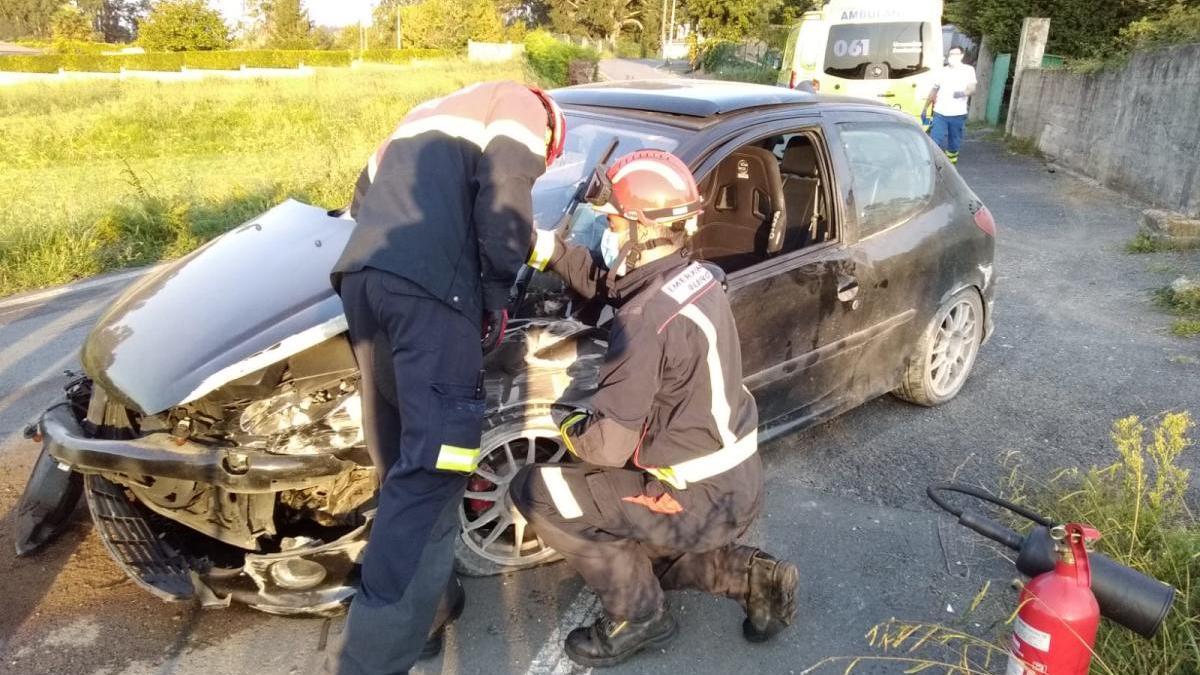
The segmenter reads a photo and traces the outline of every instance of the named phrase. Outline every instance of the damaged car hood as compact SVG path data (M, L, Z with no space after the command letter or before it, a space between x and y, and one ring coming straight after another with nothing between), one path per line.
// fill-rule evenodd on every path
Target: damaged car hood
M352 220L332 217L324 209L288 200L183 258L158 267L130 287L108 308L84 342L81 358L85 371L112 395L144 413L153 414L196 399L230 381L260 369L340 333L347 329L341 303L330 284L329 273L355 226Z

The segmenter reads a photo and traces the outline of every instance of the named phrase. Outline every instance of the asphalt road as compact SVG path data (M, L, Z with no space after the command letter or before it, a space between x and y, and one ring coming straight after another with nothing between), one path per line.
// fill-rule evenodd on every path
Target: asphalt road
M1180 274L1200 272L1196 255L1128 256L1120 248L1135 232L1138 210L1122 198L973 137L964 148L960 171L992 210L999 225L996 336L982 351L973 376L957 399L938 409L921 409L884 397L824 425L777 440L762 450L769 470L767 511L751 539L801 563L803 608L798 624L773 644L752 647L741 640L738 609L730 603L687 593L672 598L684 631L667 652L647 655L614 672L731 672L751 666L756 673L797 673L826 657L877 654L863 637L872 626L893 616L961 625L983 632L1012 597L1003 584L1009 573L993 553L938 519L923 500L923 484L950 476L992 486L1020 459L1032 475L1047 476L1060 467L1105 464L1113 458L1107 435L1113 420L1132 413L1148 418L1173 409L1200 410L1200 342L1168 335L1169 318L1154 309L1148 294ZM12 558L11 510L38 448L21 438L20 428L55 398L88 327L119 283L16 308L0 306L0 592L0 673L301 673L313 667L326 635L340 630L341 621L272 618L240 608L208 612L160 602L132 585L107 558L81 509L65 538L34 559ZM568 569L558 565L499 578L468 580L468 613L450 632L445 657L420 665L420 673L575 673L561 658L557 641L596 608ZM962 612L985 581L994 581L982 610L965 619ZM903 668L877 664L872 672L900 672ZM842 672L844 663L817 672Z

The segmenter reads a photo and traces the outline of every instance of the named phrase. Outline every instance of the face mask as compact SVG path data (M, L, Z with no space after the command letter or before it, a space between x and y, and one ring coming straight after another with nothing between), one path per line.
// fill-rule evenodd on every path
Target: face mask
M619 256L620 248L620 243L619 238L616 232L609 228L605 228L600 241L600 253L603 261L610 270Z
M954 66L960 65L963 60L963 56L960 54L950 54L948 57L948 61L949 65Z

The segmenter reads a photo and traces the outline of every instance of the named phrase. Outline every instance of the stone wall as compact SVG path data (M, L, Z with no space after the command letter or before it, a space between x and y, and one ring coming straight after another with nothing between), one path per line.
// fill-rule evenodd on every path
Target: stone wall
M1200 214L1200 43L1135 54L1125 66L1085 75L1061 70L1029 69L1024 73L1010 108L1011 135L1034 140L1038 148L1057 163L1152 205L1193 215Z

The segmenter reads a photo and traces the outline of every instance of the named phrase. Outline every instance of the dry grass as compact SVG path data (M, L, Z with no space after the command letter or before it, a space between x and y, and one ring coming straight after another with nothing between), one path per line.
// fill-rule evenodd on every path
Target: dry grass
M322 68L314 78L252 81L209 80L197 83L103 82L8 86L0 91L0 295L178 256L289 196L331 208L344 205L367 154L413 105L478 80L525 77L520 63L487 65L448 60L412 67L382 66L358 70Z

